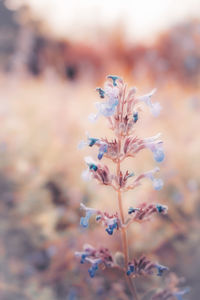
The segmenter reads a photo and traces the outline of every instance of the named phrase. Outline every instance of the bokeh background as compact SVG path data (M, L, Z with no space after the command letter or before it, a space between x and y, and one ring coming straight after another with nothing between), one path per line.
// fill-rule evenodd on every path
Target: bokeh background
M124 206L135 205L143 201L151 201L169 205L169 216L155 219L150 223L132 227L129 233L129 245L133 255L147 254L170 268L192 290L185 299L198 300L200 292L199 280L200 272L200 200L199 196L200 174L200 2L193 0L108 1L92 0L28 0L0 0L0 208L0 300L28 300L131 299L123 280L113 271L99 272L95 279L89 279L87 269L74 258L74 252L81 249L84 243L109 247L113 253L121 248L120 235L107 236L103 228L93 223L88 231L81 229L79 223L81 213L79 208L80 202L112 212L116 211L115 194L107 188L99 187L95 182L83 183L80 174L85 167L83 157L89 154L89 150L77 151L77 145L87 130L94 136L106 137L110 135L103 118L93 125L88 120L88 115L96 110L94 104L97 99L95 87L102 85L107 74L118 74L131 86L137 86L140 95L156 87L158 91L154 98L160 102L163 108L160 117L154 119L146 112L137 124L138 136L147 137L162 131L166 156L161 168L161 175L165 183L163 191L155 192L147 181L138 189L127 194L124 199ZM134 161L129 162L135 173L155 167L151 153L142 152ZM164 278L156 278L153 282L137 280L138 290L143 291L150 285L162 287Z

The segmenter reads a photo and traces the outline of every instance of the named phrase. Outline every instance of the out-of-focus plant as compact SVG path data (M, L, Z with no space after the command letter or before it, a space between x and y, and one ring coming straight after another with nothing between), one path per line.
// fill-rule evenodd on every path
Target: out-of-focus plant
M142 180L146 178L151 180L155 190L160 190L163 185L163 180L154 176L159 171L158 167L136 176L132 171L122 172L121 165L124 160L129 157L135 158L136 154L143 149L149 149L152 151L155 161L159 163L164 160L163 144L159 134L149 138L137 138L135 131L135 125L140 117L141 109L141 104L146 104L155 117L159 115L161 107L158 102L154 103L150 100L156 90L154 90L143 96L137 97L135 87L127 91L127 86L120 77L110 75L105 85L104 89L97 88L100 97L106 101L96 103L98 112L89 116L90 120L95 121L101 116L108 118L109 126L115 136L113 140L94 138L87 135L87 140L80 143L79 148L86 146L98 148L98 162L91 157L85 157L85 161L88 167L83 173L83 178L87 180L93 178L103 185L111 186L117 193L118 212L112 214L88 207L81 203L81 209L85 211L85 216L81 217L80 224L82 227L87 228L89 224L89 220L94 214L96 217L96 221L104 226L106 231L109 235L113 235L114 231L120 230L123 247L123 253L116 253L114 258L108 249L103 247L97 249L90 245L85 245L82 251L74 254L81 259L82 264L86 262L90 264L89 273L90 277L94 277L99 267L114 267L122 270L124 274L132 295L135 299L139 299L133 279L139 276L154 275L161 276L168 268L144 257L130 259L128 248L127 230L130 225L135 222L141 223L150 219L155 213L162 214L167 214L167 206L157 203L143 203L136 207L130 207L126 213L123 208L122 197L122 193L127 191L132 190L141 184ZM110 159L116 166L116 174L111 173L108 166L99 162L104 157ZM172 298L180 299L181 293L169 293L168 294ZM158 294L151 299L160 299Z

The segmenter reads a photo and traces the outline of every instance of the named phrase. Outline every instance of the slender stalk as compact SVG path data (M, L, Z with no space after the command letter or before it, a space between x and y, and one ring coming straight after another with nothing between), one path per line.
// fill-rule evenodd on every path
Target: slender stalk
M128 284L131 292L134 298L134 300L138 300L138 298L135 286L131 278L126 275L126 270L128 269L129 255L128 248L127 233L126 228L122 227L121 230L121 234L123 247L123 251L125 260L125 277ZM118 204L120 216L122 224L123 225L125 220L124 219L124 215L122 201L122 197L121 192L119 187L117 191L118 199ZM117 170L117 175L118 179L120 175L120 159L119 155L121 150L121 139L122 138L118 137L118 151Z

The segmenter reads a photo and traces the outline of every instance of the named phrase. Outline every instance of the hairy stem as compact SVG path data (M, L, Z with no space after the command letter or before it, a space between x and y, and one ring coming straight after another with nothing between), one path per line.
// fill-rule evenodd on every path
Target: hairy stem
M125 277L128 284L131 292L134 298L134 300L138 300L138 298L135 286L133 282L129 276L127 276L126 271L128 269L129 255L128 249L127 232L126 228L122 227L121 230L122 242L123 246L123 250L125 261ZM118 204L120 216L122 224L123 226L124 224L124 215L122 201L122 197L121 193L120 188L117 190L118 198ZM118 137L118 152L117 171L117 175L118 179L120 175L120 160L119 156L121 149L121 139L122 138Z

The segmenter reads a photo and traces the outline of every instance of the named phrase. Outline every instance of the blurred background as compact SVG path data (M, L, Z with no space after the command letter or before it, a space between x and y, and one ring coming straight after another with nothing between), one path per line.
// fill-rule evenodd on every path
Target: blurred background
M83 183L80 174L85 167L83 157L89 154L89 150L77 151L77 145L88 129L91 136L102 137L111 135L102 118L93 126L88 120L88 115L96 110L94 104L98 99L95 88L102 85L107 74L118 74L131 86L137 86L140 96L156 86L157 92L154 99L160 101L162 108L161 115L155 119L145 112L141 121L137 123L138 135L142 137L154 136L157 132L162 132L166 157L161 166L161 176L166 184L160 192L154 191L147 181L137 190L127 193L124 199L124 207L147 201L158 202L169 206L169 215L153 219L151 223L133 226L129 233L129 242L132 255L146 254L167 266L181 278L184 286L190 286L191 292L185 299L198 300L200 292L199 280L200 272L200 201L199 197L200 179L200 117L200 2L195 0L138 1L130 0L119 1L85 0L58 0L0 0L0 118L1 122L0 143L0 300L26 300L131 299L124 283L113 270L101 272L93 279L87 277L87 268L74 258L74 251L81 250L84 243L108 247L113 253L122 247L118 233L111 237L106 234L104 229L93 223L88 231L81 229L79 223L81 213L79 208L80 202L115 213L116 209L115 194L107 188L99 187L95 182ZM142 152L131 164L134 172L139 173L155 167L151 153ZM137 280L138 291L142 291L151 286L163 287L163 277L149 280Z

